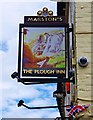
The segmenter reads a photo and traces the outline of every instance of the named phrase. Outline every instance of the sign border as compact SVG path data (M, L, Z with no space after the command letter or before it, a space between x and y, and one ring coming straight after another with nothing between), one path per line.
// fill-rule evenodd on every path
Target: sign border
M51 83L60 81L61 83L62 79L69 79L69 24L58 22L44 22L44 24L41 23L43 22L36 22L34 23L35 22L31 23L19 24L19 43L18 58L18 73L19 81L22 80L24 82L42 82L40 83L46 82ZM39 79L39 76L34 77L33 75L33 78L21 78L20 75L21 63L20 59L21 61L21 54L22 56L21 52L21 48L22 40L21 42L22 36L22 28L23 28L26 27L65 27L66 32L65 30L65 37L66 35L65 40L65 54L66 66L65 70L66 72L64 77L62 76L59 77L55 76L57 77L49 76L47 79L45 75L45 77L41 77L41 75Z

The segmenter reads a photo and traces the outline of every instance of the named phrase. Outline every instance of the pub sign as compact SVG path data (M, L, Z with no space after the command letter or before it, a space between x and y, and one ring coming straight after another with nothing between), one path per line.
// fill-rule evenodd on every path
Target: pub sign
M50 82L57 82L58 78L61 78L68 77L69 62L68 61L69 56L68 55L69 51L68 50L69 45L68 40L69 40L68 29L68 24L65 23L65 18L61 16L62 17L55 16L47 17L29 16L25 16L24 19L24 24L20 24L19 27L19 48L18 67L18 72L19 78L23 80L23 81L40 82L45 82L43 81Z

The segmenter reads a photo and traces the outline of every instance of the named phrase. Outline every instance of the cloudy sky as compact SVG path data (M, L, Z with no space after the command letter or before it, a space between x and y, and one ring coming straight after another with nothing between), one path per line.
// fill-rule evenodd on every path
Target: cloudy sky
M59 116L58 110L57 109L35 110L29 110L25 108L22 107L20 108L17 107L17 104L20 99L23 99L27 105L28 104L30 106L37 106L52 105L56 105L56 101L52 94L56 89L56 84L52 84L48 85L47 84L43 85L40 85L26 86L20 83L17 83L17 81L12 79L11 78L11 74L15 71L17 71L18 47L18 32L19 28L18 27L19 23L23 23L23 19L25 15L36 15L37 11L45 6L54 11L54 15L56 15L56 2L49 2L49 0L44 0L46 2L43 2L43 0L36 0L35 1L34 3L33 0L22 1L24 0L17 0L20 2L13 2L5 0L2 1L4 2L0 2L0 58L1 62L0 69L0 75L1 79L0 84L0 93L2 97L0 97L0 116L4 118L51 118ZM1 114L2 112L2 116Z

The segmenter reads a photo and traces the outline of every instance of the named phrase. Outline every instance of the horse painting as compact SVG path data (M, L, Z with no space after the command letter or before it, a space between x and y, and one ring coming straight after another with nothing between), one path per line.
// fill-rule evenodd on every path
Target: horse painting
M47 39L46 46L42 54L44 55L53 56L54 54L58 54L62 49L62 44L64 35L62 34L64 33L60 33L56 34L50 34Z

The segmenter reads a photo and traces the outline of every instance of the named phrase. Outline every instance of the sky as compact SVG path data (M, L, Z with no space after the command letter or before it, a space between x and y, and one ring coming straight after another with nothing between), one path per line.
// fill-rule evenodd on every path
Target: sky
M20 2L15 1L13 2L5 0L2 1L4 2L0 2L0 63L1 61L0 70L0 96L3 96L1 97L0 98L0 118L55 118L60 115L57 109L36 110L29 110L23 107L18 108L17 105L18 101L21 99L23 99L27 105L32 106L37 106L52 105L56 105L56 100L57 99L53 98L53 93L56 89L56 84L34 85L26 86L21 83L18 83L17 80L13 80L11 77L11 74L15 71L17 71L18 55L18 48L19 32L18 34L19 27L19 23L23 23L23 20L24 16L32 15L36 15L37 11L42 9L45 6L54 11L54 15L56 15L56 2L51 2L48 0L39 0L35 0L35 2L34 2L31 0L26 0L28 1L22 0L20 0Z

